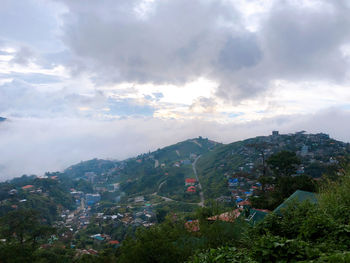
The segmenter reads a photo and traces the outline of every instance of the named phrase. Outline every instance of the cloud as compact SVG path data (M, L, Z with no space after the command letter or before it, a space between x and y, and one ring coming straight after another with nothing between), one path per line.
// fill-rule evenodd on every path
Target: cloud
M293 1L278 1L271 10L267 18L262 24L261 36L265 51L266 57L270 62L267 70L272 71L275 78L300 79L309 79L342 80L347 72L346 67L349 61L343 56L340 47L350 41L350 19L348 15L349 8L342 6L336 1L309 1L314 4L307 7L300 4L293 4Z
M94 1L66 1L70 11L64 21L64 39L66 44L76 56L75 65L79 70L87 70L91 72L97 72L99 76L96 80L116 82L120 81L181 84L197 79L202 75L209 75L213 72L216 61L224 67L230 67L231 71L255 64L259 58L258 49L254 36L250 36L240 25L240 15L231 4L226 1L204 1L200 0L190 1L181 0L161 1L153 1L150 8L151 10L146 18L141 18L134 9L144 1L133 1L121 2L116 5L114 1L105 0L100 2L97 9ZM223 58L229 53L233 61L229 62Z
M20 1L2 0L0 12L1 19L0 28L0 41L3 40L6 44L11 43L17 46L25 45L41 51L53 51L62 48L62 45L58 38L60 22L58 18L61 14L65 12L65 6L55 1L35 0L26 0Z
M69 90L59 89L61 90L53 91L41 90L40 86L34 85L37 83L30 83L20 79L15 79L0 86L0 113L5 116L12 117L33 117L42 118L64 116L70 117L79 115L78 107L88 107L96 109L102 108L107 98L102 94L98 92L92 95L82 95ZM52 79L45 75L39 78L36 74L26 74L21 78L26 78L30 80L34 77L35 82L51 82L56 80Z
M130 98L115 98L107 95L102 92L97 90L93 93L85 94L78 93L73 90L64 88L56 90L50 91L46 89L41 90L37 83L51 84L59 80L51 76L34 74L10 74L6 76L16 78L13 81L0 85L0 113L5 116L11 117L38 118L45 118L50 117L55 118L59 117L101 119L128 117L153 116L155 108L145 100L134 99ZM154 97L156 102L161 95L157 93ZM27 83L24 79L31 81ZM17 77L21 77L17 81Z
M348 121L350 115L350 111L331 108L314 114L304 115L280 116L263 120L236 124L230 123L226 124L202 120L187 120L144 118L129 118L106 121L92 121L88 119L74 118L64 118L46 119L42 118L12 119L0 125L0 147L2 151L2 157L0 163L0 176L2 180L23 174L39 174L49 171L61 170L79 161L94 158L103 158L122 159L172 144L190 138L201 136L226 143L261 135L269 135L272 130L280 130L283 134L303 130L314 133L321 132L329 133L332 137L349 142L350 138L348 132L350 125Z
M151 106L147 104L141 102L137 100L131 99L109 99L108 102L108 114L112 115L125 117L128 116L153 116L155 109Z
M69 11L63 22L64 42L75 55L71 65L74 72L87 71L94 75L94 80L99 84L108 82L117 83L124 81L139 83L171 84L180 85L201 77L205 77L217 82L219 86L216 95L228 101L237 102L257 96L266 96L266 91L270 89L273 81L281 79L290 80L318 80L343 82L347 81L349 60L340 49L344 45L349 44L350 19L348 15L349 6L343 1L312 0L306 4L301 1L273 1L270 8L262 14L257 13L258 19L256 31L251 31L242 9L230 1L182 0L156 1L117 1L103 0L98 5L93 1L64 1ZM251 1L255 5L259 8L257 1Z
M10 63L13 63L23 65L25 66L29 64L33 58L35 58L34 52L31 49L27 47L21 47L20 49L10 61Z
M339 139L350 140L346 134L349 105L350 18L348 1L312 0L308 1L296 0L236 0L101 0L97 2L93 0L27 0L19 1L3 0L1 4L0 45L0 115L11 119L0 126L0 144L7 158L1 160L3 167L2 174L8 176L59 169L80 160L96 157L109 157L122 158L199 135L226 142L267 133L276 128L286 132L298 130L325 131Z

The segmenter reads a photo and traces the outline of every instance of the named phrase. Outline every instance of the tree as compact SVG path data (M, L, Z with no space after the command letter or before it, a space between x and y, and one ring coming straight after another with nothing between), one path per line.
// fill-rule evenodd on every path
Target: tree
M54 228L44 225L40 224L39 214L37 211L30 209L22 209L10 212L4 216L0 219L1 227L0 232L2 236L6 238L7 241L13 241L23 244L24 242L29 243L34 247L39 239L46 237L53 233L54 233Z
M299 158L298 158L294 152L286 151L281 151L281 152L271 155L267 161L267 163L273 172L275 176L289 176L295 173L297 169L297 166L301 163Z
M261 155L262 161L262 175L265 176L267 175L267 169L266 162L265 149L272 145L271 144L266 142L262 142L258 143L258 142L256 143L252 143L247 145L247 146L252 148L256 150Z

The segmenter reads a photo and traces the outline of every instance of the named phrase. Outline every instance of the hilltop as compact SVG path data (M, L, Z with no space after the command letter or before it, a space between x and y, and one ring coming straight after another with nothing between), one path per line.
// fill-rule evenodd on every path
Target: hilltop
M256 181L262 174L261 166L269 157L276 153L283 151L289 151L295 153L302 162L297 168L296 175L300 175L304 174L314 178L318 178L330 168L336 164L338 158L350 153L350 144L332 139L328 135L323 133L313 134L307 134L303 132L299 132L292 134L280 134L276 131L271 136L260 136L220 146L214 150L203 155L198 162L198 169L201 182L203 186L205 195L212 198L222 195L231 195L231 192L237 194L232 187L230 189L230 178L248 178ZM240 183L245 184L249 180L241 180ZM252 185L244 185L248 191Z
M303 132L292 134L281 134L274 132L269 136L261 136L228 144L221 144L202 137L191 139L131 158L121 161L113 160L93 159L70 166L62 172L49 172L42 176L24 176L0 184L0 219L9 224L15 218L26 224L25 214L32 218L35 225L55 227L59 235L54 232L40 232L40 243L49 247L53 244L72 248L61 253L66 255L83 253L94 255L106 249L118 247L122 241L121 253L130 256L129 251L134 251L135 242L142 242L142 248L146 237L146 244L153 244L155 234L168 252L169 244L174 244L174 240L193 240L184 246L194 250L226 245L248 229L246 222L257 222L261 220L297 190L315 192L318 184L323 182L324 175L333 180L338 180L342 171L342 162L350 152L349 144L332 139L326 134L307 134ZM225 221L232 214L233 208L241 218L237 222ZM251 210L239 210L243 204L251 204ZM27 237L35 234L28 230ZM32 211L37 213L34 221ZM225 222L214 222L219 218ZM194 231L188 231L188 225ZM128 239L131 235L137 239ZM7 237L13 238L13 234ZM136 255L140 252L131 253Z
M195 178L191 163L199 156L213 150L222 144L210 140L206 138L199 137L174 144L155 151L142 154L122 161L118 161L95 159L87 161L68 167L60 177L69 180L82 180L90 182L95 190L98 192L106 191L111 185L118 183L120 186L120 190L125 196L142 195L149 195L157 193L165 197L180 201L195 202L199 200L198 193L185 196L184 188L185 178ZM114 197L119 199L119 196Z

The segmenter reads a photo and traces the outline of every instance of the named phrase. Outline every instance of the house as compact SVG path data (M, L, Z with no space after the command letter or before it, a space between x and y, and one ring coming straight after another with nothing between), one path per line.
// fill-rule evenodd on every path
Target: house
M105 238L100 234L96 234L91 236L90 237L96 240L101 241L105 240Z
M101 200L101 198L100 194L86 194L86 197L85 195L87 205L89 206L93 205Z
M198 232L200 229L199 225L199 221L197 220L189 220L185 223L185 227L188 231L193 232Z
M139 197L135 197L134 200L135 203L144 202L144 196L137 196Z
M249 208L251 206L251 202L249 200L245 200L245 201L238 202L237 205L238 207L243 209L248 206Z
M217 215L207 218L208 221L216 221L218 220L226 222L233 222L240 216L241 212L239 209L236 209L230 212L226 212L219 215Z
M235 209L235 210L228 212L223 213L219 215L217 215L207 218L208 221L216 221L218 220L231 223L233 222L240 216L241 212L239 209ZM185 228L190 232L198 232L200 229L199 221L197 220L188 220L185 224Z
M184 160L181 162L185 165L190 165L191 163L191 161L187 159L185 160Z
M17 194L19 192L15 189L13 189L9 191L8 194L13 195Z
M279 215L281 215L283 214L283 210L287 208L291 203L296 202L301 203L306 201L312 203L312 204L316 204L318 202L317 197L318 196L314 193L300 190L298 190L295 192L289 197L273 211L275 213Z
M120 245L120 242L117 240L112 240L107 243L113 246L116 247Z
M192 185L194 185L196 183L196 179L192 178L186 178L185 181L185 186Z
M232 202L232 197L230 196L220 196L220 197L216 199L216 201L221 202L228 203Z
M27 186L23 186L22 189L25 190L30 189L34 187L33 185L25 185Z
M277 136L279 135L279 131L272 131L272 136L276 137Z
M244 208L244 209L241 213L239 217L239 218L243 219L247 222L252 225L254 225L259 222L263 220L268 213L270 213L270 211L265 209L261 209L251 208L248 206Z
M195 193L196 191L196 187L195 186L191 186L187 188L187 192L190 193Z

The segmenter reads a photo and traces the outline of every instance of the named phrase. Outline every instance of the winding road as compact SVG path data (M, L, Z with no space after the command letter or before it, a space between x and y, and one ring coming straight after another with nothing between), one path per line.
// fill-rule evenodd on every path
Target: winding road
M200 200L201 200L198 204L199 206L204 207L204 201L205 201L203 192L201 183L200 183L197 172L196 168L196 164L198 160L201 156L198 156L192 164L193 171L197 181L198 181L198 187L200 191Z
M150 195L156 196L154 195L156 195L164 200L168 202L171 201L184 203L189 204L196 204L199 206L204 207L204 203L205 201L203 192L201 182L200 184L196 168L196 164L198 160L201 156L198 156L194 161L192 164L193 171L195 176L198 183L198 188L200 191L199 196L200 194L200 202L198 203L189 203L175 200L162 196L159 195L158 192L156 192ZM159 191L162 186L166 181L166 180L159 185L158 190Z

